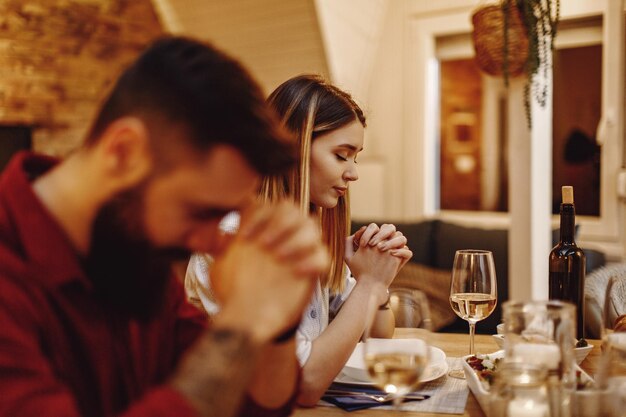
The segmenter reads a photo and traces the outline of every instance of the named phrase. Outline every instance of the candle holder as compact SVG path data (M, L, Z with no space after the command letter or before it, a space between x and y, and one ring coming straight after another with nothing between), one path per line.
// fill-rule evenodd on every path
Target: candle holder
M556 417L566 415L571 395L576 388L576 364L575 360L576 324L575 305L559 300L522 302L510 301L503 303L503 318L505 323L505 363L512 364L524 364L530 366L535 366L545 369L547 373L548 402L551 416Z
M619 399L612 389L600 389L595 387L590 389L575 391L572 396L571 403L571 417L620 417L623 409L623 405L619 405Z
M491 400L488 415L492 417L498 416L511 417L551 417L549 401L548 374L547 370L543 367L536 365L524 363L515 363L509 362L502 365L496 374L494 384L494 394Z

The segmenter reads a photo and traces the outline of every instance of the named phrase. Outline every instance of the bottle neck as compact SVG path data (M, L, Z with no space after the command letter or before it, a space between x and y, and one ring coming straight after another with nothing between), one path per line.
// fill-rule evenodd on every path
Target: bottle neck
M560 209L560 241L564 243L574 243L575 223L575 209L573 204L561 204Z

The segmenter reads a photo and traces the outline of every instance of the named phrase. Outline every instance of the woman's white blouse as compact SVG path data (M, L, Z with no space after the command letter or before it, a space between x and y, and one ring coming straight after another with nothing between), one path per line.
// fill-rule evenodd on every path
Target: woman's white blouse
M329 324L330 318L335 316L349 295L356 284L356 280L351 276L348 268L346 266L346 274L345 278L346 282L345 289L342 293L329 297L329 288L322 288L318 279L314 293L309 304L303 314L300 325L296 334L296 352L300 365L304 366L310 356L313 342L326 328Z

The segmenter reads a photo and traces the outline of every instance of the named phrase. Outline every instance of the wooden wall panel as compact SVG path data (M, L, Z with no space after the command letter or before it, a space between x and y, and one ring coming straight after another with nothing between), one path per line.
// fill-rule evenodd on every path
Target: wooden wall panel
M149 43L163 32L150 0L0 0L0 125L28 125L34 127L34 149L53 155L64 155L79 145L100 101L121 70Z

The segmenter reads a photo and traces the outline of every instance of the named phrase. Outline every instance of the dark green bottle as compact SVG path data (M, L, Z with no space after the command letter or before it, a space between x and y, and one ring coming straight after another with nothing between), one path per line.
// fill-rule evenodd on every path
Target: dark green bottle
M549 298L573 303L576 307L577 323L577 337L580 341L584 337L584 292L585 270L585 254L576 244L574 239L575 229L575 211L573 193L573 187L565 185L562 189L562 202L560 206L560 242L551 250L549 258Z

